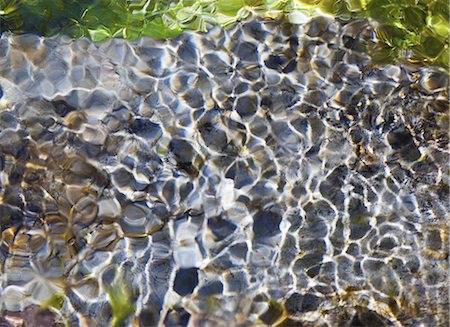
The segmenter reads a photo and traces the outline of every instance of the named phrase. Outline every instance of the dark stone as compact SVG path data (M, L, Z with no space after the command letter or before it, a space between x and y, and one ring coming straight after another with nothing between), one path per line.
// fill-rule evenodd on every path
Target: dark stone
M12 212L11 208L8 206L1 204L0 207L0 229L1 231L9 227L11 222L11 218Z
M353 50L357 44L357 43L356 39L347 35L344 35L342 39L343 43L345 48Z
M439 230L432 230L427 233L427 247L433 250L438 251L442 248L442 243L441 234Z
M312 254L307 254L297 260L296 265L300 267L305 269L310 268L317 265L320 265L322 261L322 256L321 254L311 253Z
M366 223L368 218L368 214L369 214L362 200L357 198L351 198L348 207L348 212L350 219L350 223L353 224L364 224Z
M113 265L107 267L101 276L103 284L110 286L113 284L116 275L116 271L117 267Z
M315 238L305 239L302 237L299 242L299 245L303 253L304 252L310 252L319 255L324 255L326 252L326 247L327 249L326 243L323 239L319 239ZM305 234L304 235L311 236L313 235ZM306 256L302 257L302 259L306 258L307 254Z
M374 274L377 273L377 274L380 273L381 270L385 268L386 264L383 261L374 259L367 259L369 260L365 260L363 264L363 268L370 273Z
M231 257L227 254L224 254L217 256L212 259L209 264L209 268L219 271L223 271L227 270L234 265L230 258Z
M160 76L161 72L162 62L162 58L164 54L164 50L156 47L151 47L145 46L147 47L142 47L138 49L138 53L143 61L145 61L151 69L151 72L153 76Z
M245 96L238 98L236 105L236 110L239 114L242 117L246 117L251 116L255 114L257 110L257 99L253 96Z
M225 178L229 178L234 180L235 184L235 188L239 189L245 186L250 184L254 181L246 166L244 162L240 161L238 161L231 165L230 167L227 171L225 177Z
M174 180L168 180L164 185L162 189L162 194L165 199L166 199L167 203L170 203L174 201L175 197L175 184Z
M188 195L192 192L193 188L193 184L191 182L187 182L181 186L179 191L180 195L180 201L182 201L186 199Z
M147 139L153 139L158 138L161 136L162 132L161 128L159 124L155 123L148 119L141 118L137 118L130 124L130 128L131 132L137 135Z
M233 233L236 228L236 226L232 223L224 219L219 216L208 219L208 226L216 238L217 241L220 241L224 239Z
M312 278L316 277L320 272L321 268L321 264L314 266L307 270L306 271L306 275Z
M0 126L4 128L11 128L15 129L17 125L17 119L12 113L7 111L2 111L4 112L0 113Z
M265 83L261 82L263 81L259 81L254 83L253 84L251 88L253 91L257 92L264 88L265 87Z
M288 313L292 315L297 315L299 314L316 310L320 303L320 298L314 295L309 294L303 295L298 293L294 293L286 300L285 304L285 308Z
M371 178L372 177L380 171L380 166L371 164L367 165L363 165L359 170L359 171L363 177L367 178Z
M15 131L10 129L6 129L0 132L0 152L3 152L5 154L10 154L16 158L22 158L27 156L26 149L30 140L26 139L27 133L21 130Z
M170 151L174 154L176 161L180 164L191 164L193 159L194 154L194 150L189 142L186 141L181 139L174 139L170 142L169 147Z
M143 309L139 315L139 325L142 326L158 326L159 314L154 308L145 308L147 309Z
M26 168L21 165L17 165L15 166L14 166L9 176L9 184L12 185L17 184L22 182L23 176Z
M291 124L298 132L302 134L306 134L308 132L309 124L307 119L305 118L297 118L291 122Z
M179 58L184 61L191 63L196 63L198 59L197 50L193 44L188 40L185 40L180 46L178 49L177 53L178 57Z
M191 315L186 311L182 308L177 308L179 309L173 309L168 312L165 318L164 322L164 326L169 327L184 327L188 326Z
M297 66L297 61L293 59L294 60L289 61L287 65L283 68L282 72L286 74L288 74L296 70Z
M397 150L408 145L414 144L413 139L411 135L407 129L403 127L402 127L395 129L388 134L387 138L389 143L394 150Z
M318 17L313 19L305 25L305 32L308 36L313 37L323 37L323 35L328 29L329 25L329 21L327 18L318 16L320 17Z
M280 264L284 265L289 266L292 261L298 256L299 251L295 237L290 234L286 234L286 236L281 249L280 254Z
M362 269L361 264L359 261L355 261L353 265L353 269L354 273L358 276L361 276L361 278L364 274Z
M360 253L360 248L358 243L351 243L348 247L346 253L354 257L358 256Z
M350 230L351 232L349 237L351 240L355 240L363 238L368 232L371 228L369 224L364 224L360 225L354 225L350 226Z
M341 166L334 169L332 173L328 176L327 176L326 180L320 183L319 189L321 193L325 198L329 200L334 204L339 207L343 204L344 200L344 194L340 190L344 183L345 178L348 173L348 168L345 166Z
M312 90L314 91L310 91L305 95L303 100L310 104L314 106L320 107L325 101L327 98L327 97L326 93L320 90ZM317 116L312 118L318 120ZM319 122L321 123L320 119Z
M364 133L361 129L357 128L350 130L350 135L353 143L358 144L364 139Z
M281 101L285 108L291 107L292 106L297 102L298 98L298 97L297 93L293 87L286 86L281 89L281 93L280 97L281 99L278 98L277 100L281 100Z
M187 269L182 269L178 270L175 278L173 287L174 291L178 293L181 296L185 296L192 293L194 289L198 283L198 268L189 268Z
M302 312L307 312L316 310L318 305L320 304L320 298L314 295L306 294L303 299L303 302L301 308Z
M310 158L316 155L317 155L320 150L321 145L320 143L315 145L314 145L305 153L305 157L308 158Z
M305 195L307 191L306 190L302 183L296 182L296 183L292 189L291 192L292 196L293 196L298 199L300 199L301 196Z
M204 103L204 101L203 97L201 93L198 89L191 89L183 95L183 99L187 102L190 107L195 108L199 108L203 107Z
M54 109L56 113L62 117L64 117L69 113L77 109L73 106L68 103L64 100L54 100L56 101L52 101L52 103L55 109Z
M24 202L22 196L22 189L17 185L14 186L10 185L5 188L3 198L3 202L12 206L22 209L24 208Z
M237 51L236 51L239 58L243 61L257 62L258 60L257 47L255 44L248 42L241 42L237 47Z
M282 69L282 68L287 61L287 60L284 56L278 55L270 55L266 61L264 62L267 68L279 71L280 73Z
M199 128L200 133L207 147L210 147L220 152L227 144L228 140L227 135L223 130L216 126L208 122L207 122L202 125Z
M210 53L203 56L203 61L207 70L217 78L222 79L224 79L233 72L233 68L231 67L218 56L218 55L214 53Z
M120 187L124 187L129 186L134 182L134 178L132 174L127 170L124 168L119 168L112 173L112 179L115 184Z
M239 258L245 260L248 252L248 247L246 243L238 243L233 245L229 248L230 254L237 258Z
M173 259L169 257L167 260L163 259L158 259L156 260L152 259L153 263L151 266L149 273L150 275L150 286L152 290L154 297L153 301L153 305L158 306L162 306L164 302L164 297L166 293L169 288L169 278L173 268ZM167 253L157 253L153 256L162 257L168 257ZM169 238L169 235L161 235L161 237ZM163 233L157 233L152 236L158 237L158 234L165 234ZM154 238L154 244L157 244L158 240Z
M243 25L243 29L245 33L252 37L256 40L261 42L265 40L267 34L264 30L259 22L253 21L254 22L249 22Z
M401 149L400 154L403 160L409 161L410 162L418 160L421 156L421 154L419 150L414 144L411 144Z
M199 294L202 296L209 296L213 295L222 294L223 290L223 286L222 282L218 281L214 281L205 285L199 289Z
M353 318L350 324L350 327L382 327L391 325L388 320L382 317L376 313L365 308L358 308L358 312L357 313Z
M240 94L246 92L249 88L249 84L247 83L244 82L240 83L240 84L236 86L235 91L236 94Z
M391 250L395 247L397 246L397 244L395 240L393 238L389 237L386 237L382 239L379 244L379 248L386 251Z
M225 280L227 284L229 293L230 292L234 292L240 294L246 291L248 287L248 282L247 277L245 272L241 271L230 271L229 273L225 275Z
M269 211L259 211L254 215L253 220L253 232L256 238L263 238L272 237L280 233L279 226L281 220L281 216L275 212Z

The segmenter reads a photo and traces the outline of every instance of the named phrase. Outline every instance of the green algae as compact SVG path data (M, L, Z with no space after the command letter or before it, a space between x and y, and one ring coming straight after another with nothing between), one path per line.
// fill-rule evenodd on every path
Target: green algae
M270 325L274 325L282 317L284 312L283 307L281 303L276 301L276 300L271 299L268 306L267 310L260 316L260 320L265 323L263 324Z
M448 2L443 0L146 0L80 0L0 0L0 8L1 30L13 33L31 33L49 36L59 33L78 38L85 36L95 41L116 37L133 40L143 36L161 39L172 38L187 30L206 31L216 25L229 26L250 16L259 16L275 18L300 12L305 15L329 14L343 21L360 18L369 19L374 25L377 38L381 41L380 46L370 51L374 53L374 61L382 63L395 61L399 59L413 63L449 68L449 41L450 31Z
M123 276L117 275L111 284L112 285L105 285L105 289L109 297L109 301L111 306L112 312L112 326L114 327L121 326L126 320L129 316L135 312L135 294L130 284L125 280Z
M55 293L48 299L42 303L41 304L41 308L44 309L48 309L53 308L57 310L59 310L63 307L64 303L64 295Z

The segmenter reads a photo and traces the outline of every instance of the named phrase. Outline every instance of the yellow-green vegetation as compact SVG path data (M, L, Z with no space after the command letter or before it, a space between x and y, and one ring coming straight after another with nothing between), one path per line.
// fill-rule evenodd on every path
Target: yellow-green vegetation
M125 321L129 315L135 312L135 305L134 307L135 298L134 293L130 285L126 282L124 278L120 276L116 276L112 284L105 287L107 294L108 292L109 300L111 305L113 318L112 323L113 327L121 326Z
M187 30L205 31L215 25L228 26L249 16L279 17L299 13L303 15L329 14L345 21L357 18L369 18L376 28L376 35L381 42L379 47L370 50L377 62L389 62L400 58L414 63L439 65L448 68L450 55L448 47L450 31L449 18L449 5L447 0L93 0L0 0L0 30L16 33L35 33L46 35L61 33L74 37L86 36L97 42L112 37L135 39L142 36L164 39L174 37Z
M274 325L278 322L280 321L284 314L284 312L283 305L279 302L273 299L272 298L269 302L268 308L260 317L260 319L264 324L269 325Z
M41 308L44 309L48 309L52 308L58 310L60 310L64 304L64 295L55 293L48 299L42 303L41 304Z
M54 293L51 297L41 303L40 306L42 310L50 310L55 313L57 314L58 319L59 323L58 326L62 325L65 326L69 326L69 322L68 321L61 312L61 310L64 305L65 299L65 295L62 293Z

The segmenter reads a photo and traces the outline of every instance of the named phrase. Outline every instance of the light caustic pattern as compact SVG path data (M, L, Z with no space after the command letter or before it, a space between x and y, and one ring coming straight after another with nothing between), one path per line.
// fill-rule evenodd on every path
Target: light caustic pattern
M57 321L71 325L210 326L314 326L409 325L444 326L448 321L447 259L448 177L448 100L446 72L438 69L395 65L374 67L361 48L376 40L368 24L360 20L344 25L320 16L300 26L266 20L250 20L228 30L216 28L207 34L186 33L173 40L110 40L100 43L78 40L3 35L0 41L0 80L3 90L0 118L1 301L1 310L16 317L46 303Z

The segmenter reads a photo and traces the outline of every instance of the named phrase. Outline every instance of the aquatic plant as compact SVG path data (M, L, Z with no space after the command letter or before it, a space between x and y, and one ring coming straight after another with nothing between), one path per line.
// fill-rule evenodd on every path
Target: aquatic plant
M376 48L370 50L374 55L375 62L390 62L400 58L409 62L423 64L433 64L449 68L449 38L450 32L448 3L443 0L155 0L97 0L93 1L33 0L0 0L1 31L16 33L38 33L42 35L66 34L72 37L86 36L95 41L100 41L114 36L133 40L143 36L161 39L174 37L187 30L206 31L215 25L228 26L249 16L261 16L274 18L284 15L294 23L301 21L309 16L322 13L329 14L343 21L356 18L366 18L371 20L375 28L377 38L381 41Z
M125 281L123 277L117 276L114 280L112 284L105 287L106 291L108 294L111 306L113 319L112 324L113 327L120 326L127 318L131 314L135 312L134 299L134 294L132 289L130 285Z

